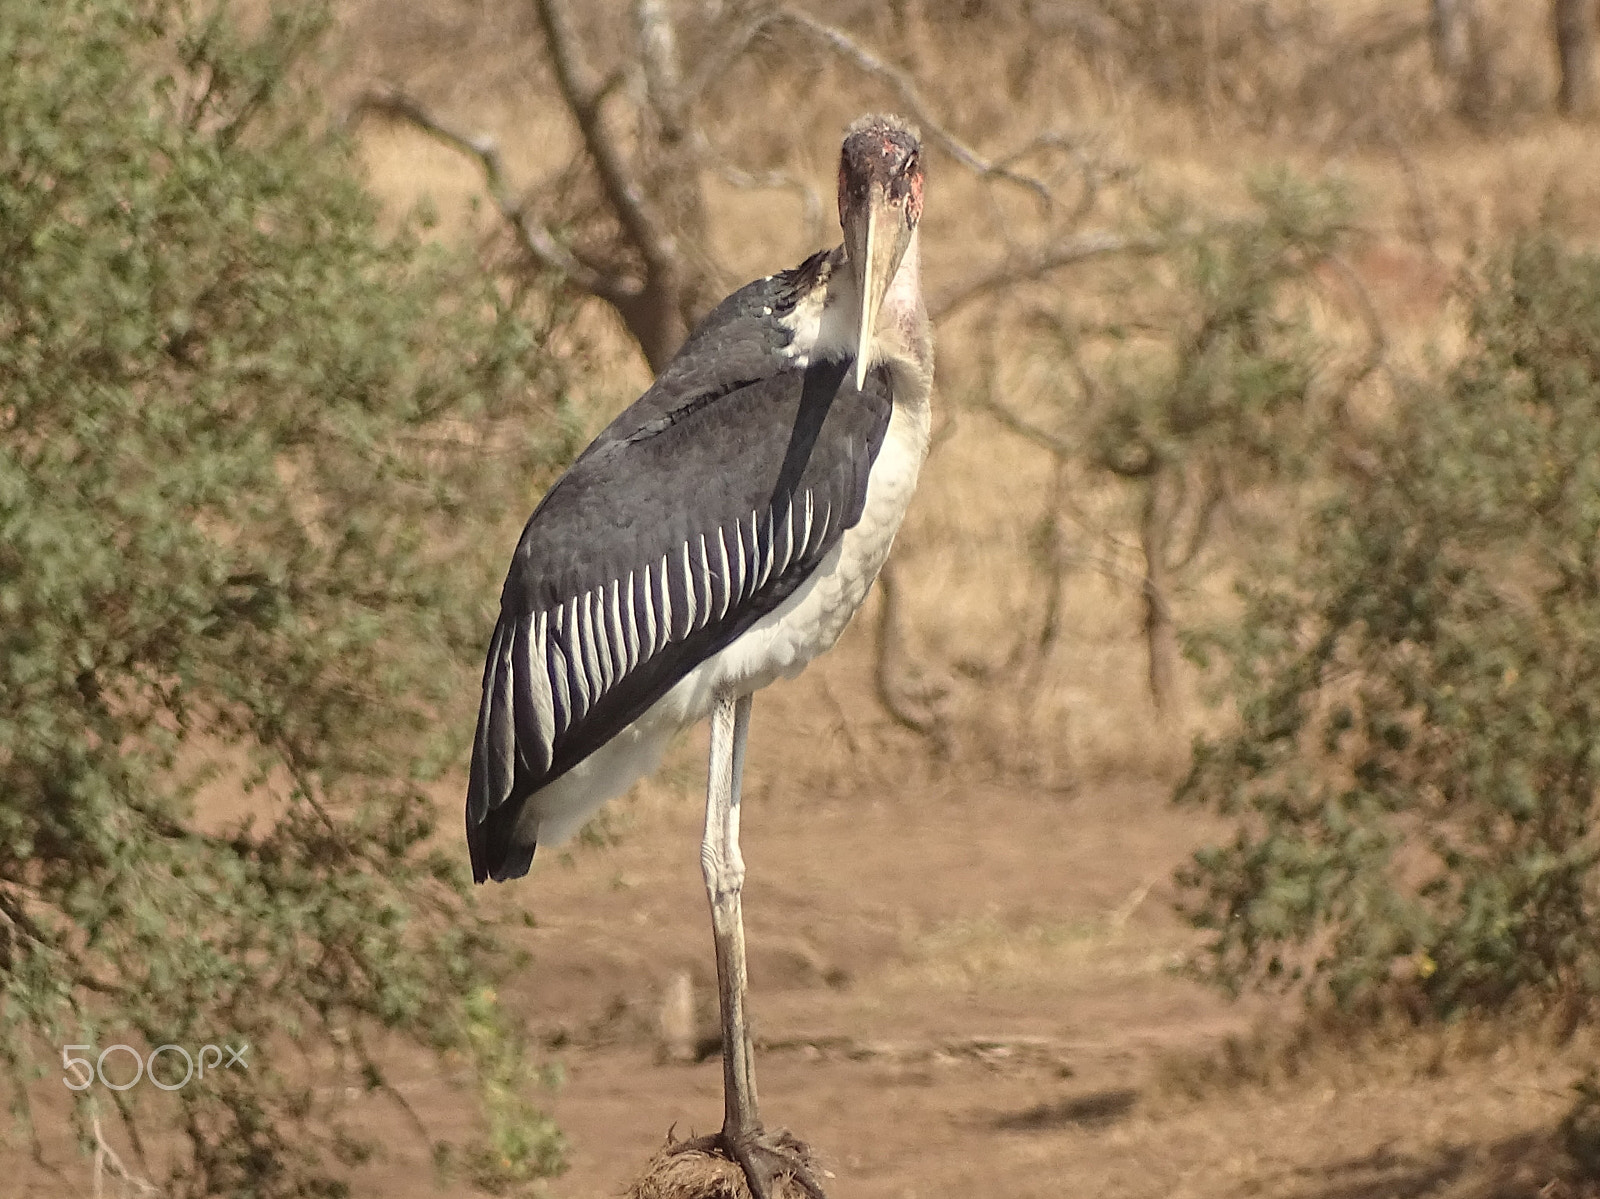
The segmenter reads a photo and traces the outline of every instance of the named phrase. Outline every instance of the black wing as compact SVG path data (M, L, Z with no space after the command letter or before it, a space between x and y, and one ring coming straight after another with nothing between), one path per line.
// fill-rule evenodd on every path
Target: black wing
M792 593L861 515L870 467L882 444L892 408L888 373L877 369L860 392L846 382L850 361L814 363L803 371L775 351L773 304L752 305L746 293L786 282L782 276L736 293L702 327L652 388L605 430L548 493L524 528L502 595L502 611L489 646L465 818L476 880L515 878L528 870L534 846L514 841L515 826L528 795L558 778L633 722L693 668L723 648Z

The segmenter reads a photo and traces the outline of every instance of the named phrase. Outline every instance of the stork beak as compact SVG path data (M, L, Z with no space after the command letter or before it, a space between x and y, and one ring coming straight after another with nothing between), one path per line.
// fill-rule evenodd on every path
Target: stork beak
M858 391L864 386L871 359L872 342L879 311L905 250L907 238L903 234L905 222L883 185L875 183L870 186L868 202L850 213L846 229L846 252L856 276L860 300L855 367L855 385Z

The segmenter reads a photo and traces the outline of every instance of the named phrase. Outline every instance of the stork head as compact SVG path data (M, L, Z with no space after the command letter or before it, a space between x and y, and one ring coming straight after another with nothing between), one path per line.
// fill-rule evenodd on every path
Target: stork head
M864 384L870 356L873 332L881 305L915 232L921 214L924 178L920 158L921 141L915 129L894 115L873 115L861 118L847 129L842 146L838 187L841 224L844 232L846 256L857 285L860 305L855 380L858 389Z

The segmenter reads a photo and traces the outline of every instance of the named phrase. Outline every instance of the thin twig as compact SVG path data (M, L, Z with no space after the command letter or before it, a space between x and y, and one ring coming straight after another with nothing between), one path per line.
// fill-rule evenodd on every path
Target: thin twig
M1329 253L1321 260L1334 271L1354 299L1356 308L1368 335L1368 352L1342 382L1340 388L1341 394L1347 393L1381 366L1387 354L1388 338L1375 304L1359 275L1343 256Z
M647 95L651 108L660 123L660 133L665 140L680 141L685 135L685 103L675 27L661 0L635 0L634 17L637 33L638 56L642 63Z
M1071 146L1073 140L1066 134L1043 134L1018 151L997 159L986 158L957 136L933 114L910 73L879 56L839 28L798 9L778 5L759 12L736 31L715 54L708 55L688 87L688 94L697 97L737 61L761 33L776 25L789 24L867 73L888 83L895 92L903 109L921 128L923 135L968 169L981 176L1011 183L1031 192L1046 205L1054 204L1054 192L1044 180L1015 170L1010 164L1035 149Z
M639 284L600 272L560 244L548 227L531 217L512 192L496 142L484 135L471 136L443 121L413 97L396 88L368 91L353 105L346 123L353 123L364 115L371 114L402 121L476 161L483 173L489 196L525 251L540 264L563 275L575 288L612 303L636 296Z
M1037 280L1057 270L1098 258L1122 254L1143 255L1158 253L1169 246L1165 240L1152 237L1138 237L1105 232L1077 236L1033 252L1013 257L984 273L948 290L930 304L930 315L936 320L946 319L967 305L985 296L1008 289L1020 283Z
M894 672L894 659L899 657L900 641L897 579L892 561L880 571L876 585L880 596L880 610L874 654L874 686L880 705L900 725L945 747L945 737L936 716L921 716L911 711L903 702L898 687L891 676Z
M922 128L923 134L963 165L980 176L1007 181L1032 191L1048 206L1055 201L1050 187L1040 179L1013 170L1002 161L986 159L957 137L941 122L933 116L909 73L879 57L841 30L799 10L781 6L769 15L773 22L789 22L853 63L860 69L889 83L908 112Z
M1147 594L1145 581L1141 572L1133 571L1106 555L1079 548L1069 548L1064 552L1069 561L1081 564L1093 570L1109 581L1124 587L1142 596ZM1154 597L1162 606L1164 612L1171 617L1171 608L1167 607L1165 597L1158 594Z
M360 1061L363 1074L369 1085L374 1087L390 1099L406 1119L418 1137L420 1143L430 1143L432 1139L431 1131L412 1105L388 1079L371 1054L359 1030L351 1026L349 1030L352 1045Z
M752 18L740 24L732 35L724 40L721 46L702 55L698 68L694 70L685 87L685 94L690 104L697 104L713 83L727 76L733 66L744 54L755 40L772 22L772 14L764 9Z
M1054 455L1069 456L1073 450L1071 443L1048 430L1042 428L1016 413L992 396L984 396L977 401L978 408L995 418L1002 426Z
M132 1173L106 1139L100 1120L97 1101L90 1097L86 1104L94 1146L92 1170L94 1199L104 1199L107 1174L125 1184L121 1190L131 1187L140 1195L152 1196L160 1194L158 1188L145 1179ZM93 1073L83 1064L82 1059L73 1059L68 1063L75 1082L79 1084L81 1089L94 1083Z
M710 162L719 175L732 185L744 190L779 190L792 192L800 198L808 245L819 245L827 236L826 212L821 196L811 184L798 176L782 170L755 172L736 166L713 147L703 131L697 127L693 132L694 145L701 158Z
M1066 455L1056 455L1054 461L1046 494L1046 526L1044 530L1044 608L1036 641L1033 667L1027 690L1030 702L1036 706L1042 693L1047 668L1064 630L1064 593L1068 562L1061 526L1061 517L1069 484L1070 460Z
M1204 476L1203 496L1197 506L1188 542L1183 552L1168 562L1168 569L1175 574L1183 571L1193 564L1209 541L1216 517L1226 503L1227 495L1222 472L1212 464L1202 462L1200 469Z
M1158 874L1151 877L1132 891L1127 898L1106 916L1107 924L1112 931L1120 932L1143 903L1162 876Z
M607 87L583 57L564 0L534 0L538 17L545 33L559 89L576 122L609 203L628 236L651 272L666 275L676 272L680 258L675 241L646 196L615 139L605 127L601 110Z
M1412 155L1389 121L1385 120L1380 124L1380 140L1393 153L1400 168L1417 234L1426 253L1438 265L1441 261L1436 250L1440 235L1435 206L1429 201L1421 169Z
M843 739L852 758L858 758L862 752L862 747L853 729L852 724L841 703L831 687L826 672L818 672L817 676L823 696L833 713L835 728Z
M1079 346L1085 333L1093 335L1102 331L1097 327L1084 327L1073 324L1051 309L1036 306L1024 318L1026 322L1042 328L1053 336L1058 348L1072 370L1081 392L1084 404L1091 407L1101 404L1103 397L1098 383L1083 361Z

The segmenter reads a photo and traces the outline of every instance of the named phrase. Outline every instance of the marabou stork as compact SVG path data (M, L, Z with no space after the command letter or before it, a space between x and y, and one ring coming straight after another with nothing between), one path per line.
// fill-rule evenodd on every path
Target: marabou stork
M918 133L897 117L877 115L854 122L843 139L837 189L844 244L736 291L712 311L648 390L601 433L545 495L522 532L502 593L501 612L489 646L466 805L466 829L475 881L513 879L528 872L535 849L567 838L602 804L654 768L673 735L709 714L712 718L707 807L701 862L712 911L724 1050L725 1120L715 1143L740 1164L758 1199L767 1199L776 1176L787 1173L820 1199L821 1187L787 1134L764 1133L759 1117L745 1004L746 968L740 894L745 872L738 841L741 775L753 692L780 677L791 677L834 644L884 564L928 447L933 358L930 323L919 290L918 236L924 183Z

